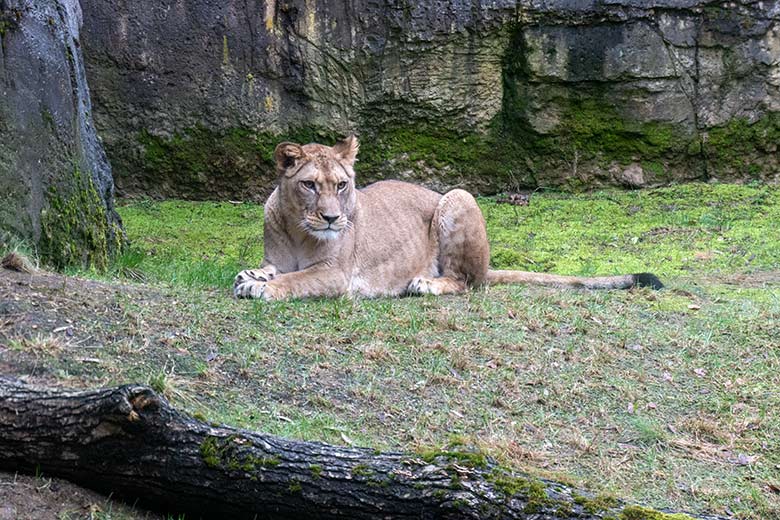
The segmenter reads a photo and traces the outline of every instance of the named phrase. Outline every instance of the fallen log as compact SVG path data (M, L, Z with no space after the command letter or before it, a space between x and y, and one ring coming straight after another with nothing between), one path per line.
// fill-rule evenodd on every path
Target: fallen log
M36 387L13 379L0 378L0 467L7 470L43 472L165 512L188 514L188 518L337 519L566 519L677 520L692 517L662 513L623 504L613 498L593 496L558 483L522 475L500 467L479 453L451 449L422 455L302 442L199 421L173 409L165 399L146 386L130 385L97 390L75 391Z

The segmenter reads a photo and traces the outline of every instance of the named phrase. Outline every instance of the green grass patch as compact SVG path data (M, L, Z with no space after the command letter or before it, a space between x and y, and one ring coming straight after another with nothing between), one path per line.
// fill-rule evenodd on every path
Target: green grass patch
M660 189L627 192L605 191L579 195L552 193L536 194L529 208L515 207L486 200L481 203L486 219L492 247L491 261L495 267L585 275L651 271L661 276L674 277L693 272L747 272L777 268L780 263L780 238L769 231L780 218L780 192L774 187L754 186L689 184Z
M130 245L127 249L114 263L112 272L118 275L138 276L155 281L165 281L176 285L208 287L223 287L231 285L235 275L239 270L258 264L263 254L262 234L263 210L261 205L206 202L202 203L179 201L153 202L148 199L119 207L119 211L125 223Z

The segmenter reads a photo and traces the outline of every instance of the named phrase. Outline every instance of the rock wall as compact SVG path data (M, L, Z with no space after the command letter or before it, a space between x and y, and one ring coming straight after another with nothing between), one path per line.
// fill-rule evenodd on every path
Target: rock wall
M647 186L688 179L778 180L777 143L780 133L780 0L715 2L702 0L493 0L485 1L327 0L140 0L112 2L81 0L85 15L84 43L97 123L113 164L118 185L124 193L203 198L262 199L272 178L271 151L279 140L328 141L355 131L362 143L358 172L364 182L387 177L416 179L441 190L458 185L483 193L521 186L593 187L603 185Z
M112 172L92 123L90 100L79 42L81 11L77 0L0 0L0 155L0 243L22 239L35 246L44 259L57 266L77 264L102 268L123 240L120 221L114 210Z

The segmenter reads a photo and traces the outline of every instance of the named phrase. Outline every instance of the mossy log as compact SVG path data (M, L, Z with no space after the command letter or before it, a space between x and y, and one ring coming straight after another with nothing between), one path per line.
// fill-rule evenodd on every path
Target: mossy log
M517 474L501 468L480 454L448 450L423 455L393 452L381 453L366 449L297 441L199 421L175 410L149 387L136 385L81 391L42 388L0 377L0 467L7 470L36 471L55 476L159 510L174 513L186 513L188 518L334 519L338 518L383 519L562 519L688 519L687 515L671 515L623 504L612 498L594 497L560 484Z

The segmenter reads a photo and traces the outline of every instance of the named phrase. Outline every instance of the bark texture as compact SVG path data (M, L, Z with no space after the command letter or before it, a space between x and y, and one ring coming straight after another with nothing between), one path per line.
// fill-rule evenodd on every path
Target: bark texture
M423 456L398 453L377 453L367 449L339 447L317 443L292 441L238 429L206 424L179 413L148 387L131 385L99 390L71 391L33 387L18 381L0 378L0 468L14 470L36 470L171 512L185 512L194 517L266 518L270 519L403 518L546 519L560 518L599 519L609 517L627 520L666 519L665 514L636 507L625 507L613 499L588 497L560 484L511 474L475 454L447 452ZM688 516L667 517L677 520Z

